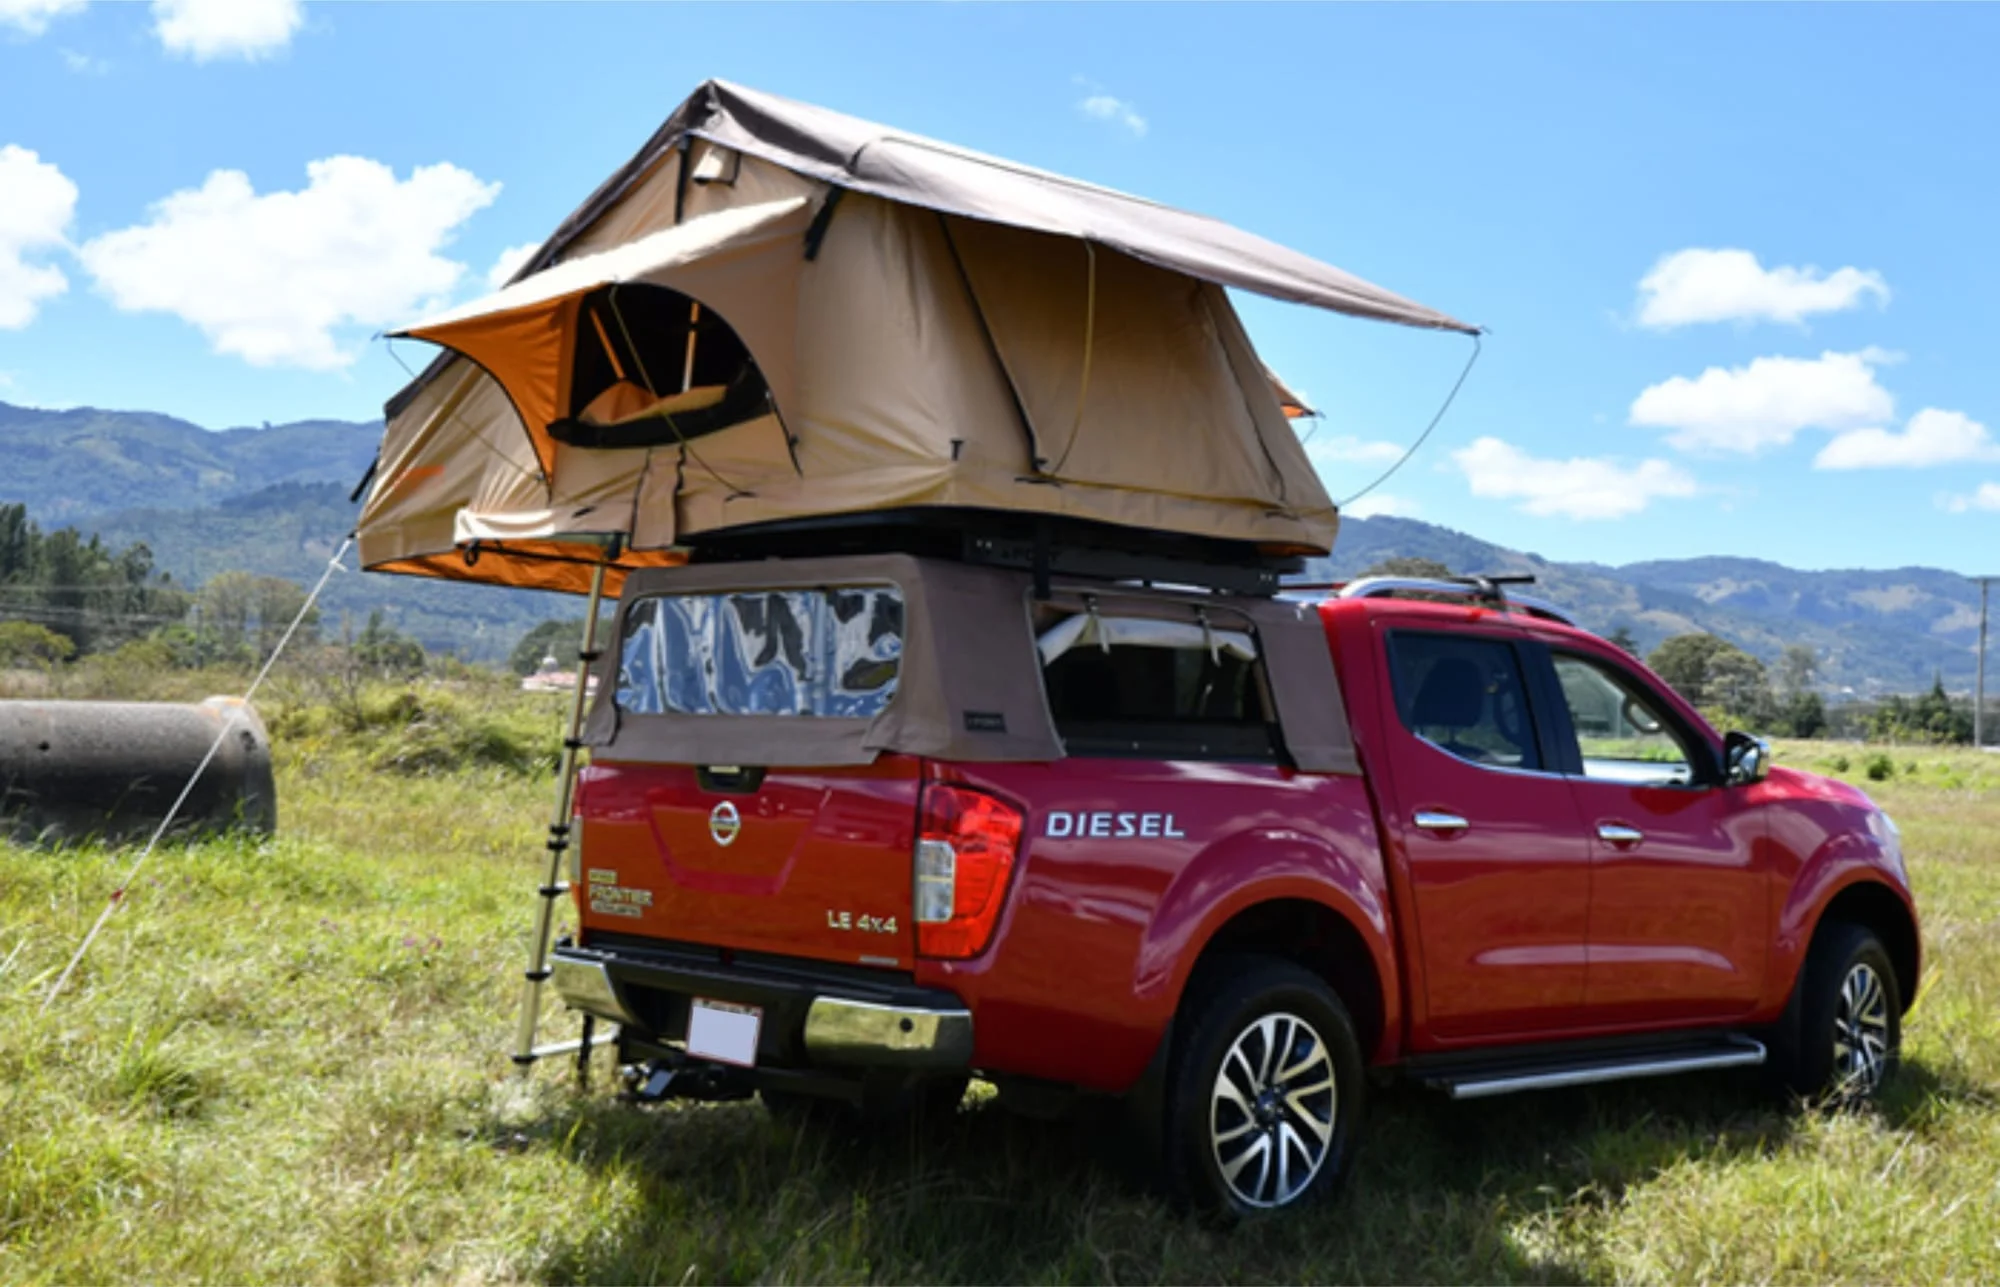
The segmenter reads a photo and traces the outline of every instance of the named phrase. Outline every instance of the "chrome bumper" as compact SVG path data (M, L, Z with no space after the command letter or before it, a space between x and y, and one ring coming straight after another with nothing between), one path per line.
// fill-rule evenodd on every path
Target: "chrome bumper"
M763 1009L765 1029L759 1045L759 1062L779 1067L875 1068L965 1070L973 1058L973 1016L949 994L906 987L877 1001L822 992L817 982L794 975L780 980L743 971L719 972L708 966L680 968L631 956L615 957L559 945L551 960L551 981L568 1007L620 1025L628 1034L677 1041L680 1032L650 1033L637 1014L648 1013L645 997L663 992L687 998L712 997Z
M552 980L559 995L569 1007L625 1026L632 1026L635 1021L626 1008L605 966L600 962L579 960L557 955L551 961Z
M812 1002L804 1024L804 1044L816 1062L836 1065L962 1068L970 1063L973 1050L973 1024L969 1010L945 1010L887 1005L822 995Z

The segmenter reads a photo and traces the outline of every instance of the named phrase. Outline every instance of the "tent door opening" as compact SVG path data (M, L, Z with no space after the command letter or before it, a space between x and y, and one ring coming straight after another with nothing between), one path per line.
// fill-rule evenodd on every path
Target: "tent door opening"
M549 437L571 446L606 449L660 446L690 441L775 412L775 403L767 382L741 338L717 312L677 291L650 284L604 285L578 300L578 324L573 330L565 413L548 426Z

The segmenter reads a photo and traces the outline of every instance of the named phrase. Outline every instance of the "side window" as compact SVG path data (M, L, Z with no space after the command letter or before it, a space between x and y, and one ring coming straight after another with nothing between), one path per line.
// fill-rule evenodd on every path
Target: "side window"
M1542 767L1526 698L1521 664L1513 647L1503 640L1470 636L1398 632L1390 637L1394 687L1401 721L1411 732L1456 757L1475 764L1534 770Z
M1254 639L1246 633L1166 621L1072 615L1039 634L1045 690L1056 727L1071 755L1238 760L1275 760L1279 744Z
M1693 756L1673 723L1663 712L1657 698L1638 681L1601 662L1578 655L1557 652L1551 657L1575 731L1585 778L1643 786L1679 786L1694 783Z

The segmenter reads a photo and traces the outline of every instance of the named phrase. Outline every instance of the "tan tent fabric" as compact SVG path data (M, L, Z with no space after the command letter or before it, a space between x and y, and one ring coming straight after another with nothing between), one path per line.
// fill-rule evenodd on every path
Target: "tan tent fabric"
M1471 329L1312 261L1207 220L790 103L710 84L680 109L670 146L651 144L564 225L515 284L400 331L453 349L392 403L379 471L359 523L362 560L370 568L548 588L582 588L591 563L617 547L616 568L673 564L706 535L772 522L915 508L1023 512L1254 544L1270 552L1325 553L1339 520L1287 421L1303 404L1262 367L1221 283L1413 325ZM676 421L714 393L682 386L681 372L631 374L579 409L596 385L571 385L585 298L610 290L671 290L724 323L754 361L774 409L688 439ZM671 434L584 447L550 432L564 423L660 425ZM847 142L877 160L831 177L827 159ZM967 194L985 174L984 206Z
M683 102L638 153L567 219L522 274L551 264L611 210L645 191L639 203L671 220L671 202L657 181L664 166L678 176L676 151L688 142L711 144L819 182L937 211L1097 242L1174 271L1277 298L1377 320L1472 333L1478 329L1319 261L1214 219L847 115L720 80L710 80ZM704 171L704 155L689 154L689 215ZM706 168L729 176L733 162L723 160Z

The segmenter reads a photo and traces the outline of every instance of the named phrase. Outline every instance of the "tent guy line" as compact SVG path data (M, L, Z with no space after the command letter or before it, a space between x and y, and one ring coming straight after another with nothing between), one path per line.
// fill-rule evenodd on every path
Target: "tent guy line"
M1364 487L1338 502L1338 508L1345 509L1374 490L1400 470L1426 442L1448 412L1469 376L1483 349L1482 338L1486 332L1482 329L1469 334L1473 346L1464 366L1436 412L1426 427L1398 459Z
M342 541L319 578L245 692L237 699L209 748L118 885L108 897L105 906L59 976L50 987L41 1004L40 1011L47 1012L66 985L144 867L231 732L235 730L250 703L336 571L346 570L340 561L355 540L351 533Z

